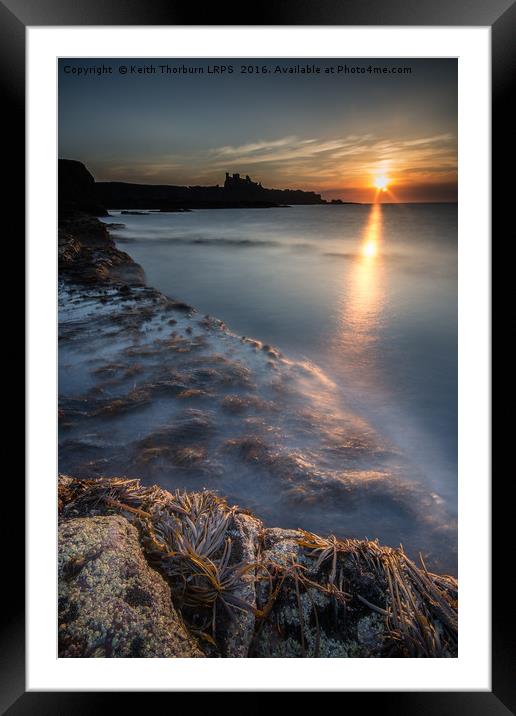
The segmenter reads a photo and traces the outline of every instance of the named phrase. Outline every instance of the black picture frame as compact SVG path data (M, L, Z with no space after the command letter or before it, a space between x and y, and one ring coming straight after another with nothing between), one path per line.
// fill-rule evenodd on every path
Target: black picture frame
M514 40L516 5L510 0L434 0L424 3L419 0L287 0L275 3L259 0L239 10L215 2L205 7L167 0L0 0L0 84L3 109L4 137L12 152L12 162L4 170L9 177L7 194L9 245L23 247L23 222L19 217L24 215L25 139L24 119L25 105L25 30L27 26L98 25L296 25L490 26L492 34L492 151L493 184L492 197L493 235L509 225L512 187L502 179L514 130L514 115L510 111L510 80L516 68L516 44ZM511 521L504 511L510 509L501 493L505 485L493 484L492 692L404 692L388 693L370 692L348 693L344 696L346 709L353 708L349 700L361 699L360 708L378 708L385 714L440 714L497 715L516 713L514 654L514 617L511 613L511 600L508 596L506 562L511 544L509 537ZM0 709L11 716L26 714L87 714L98 712L105 706L120 708L121 693L25 692L25 636L23 544L23 531L20 525L25 493L20 471L11 470L8 478L9 504L17 506L16 531L4 537L4 617L0 639ZM132 708L136 707L142 696L131 692ZM170 700L171 694L160 694Z

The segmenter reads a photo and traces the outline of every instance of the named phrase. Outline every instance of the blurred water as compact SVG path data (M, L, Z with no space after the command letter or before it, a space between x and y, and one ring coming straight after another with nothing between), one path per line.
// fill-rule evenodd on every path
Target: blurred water
M169 214L123 215L113 211L105 223L122 222L126 227L112 229L118 244L145 268L148 284L224 321L236 334L257 338L276 347L291 359L312 361L331 382L330 393L335 404L365 420L379 434L399 449L405 462L403 478L424 486L446 509L452 527L456 513L457 474L457 205L377 205L291 207L279 209L216 210ZM448 533L450 555L441 555L449 566L455 539ZM327 400L320 403L322 420ZM359 524L349 531L360 534Z

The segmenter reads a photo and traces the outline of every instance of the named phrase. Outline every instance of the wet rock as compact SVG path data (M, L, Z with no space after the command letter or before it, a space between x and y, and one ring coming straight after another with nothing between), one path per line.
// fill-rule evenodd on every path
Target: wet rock
M137 530L122 516L102 516L72 519L62 522L59 528L59 657L203 657L202 653L193 638L189 635L172 604L169 587L158 573L149 567L140 548ZM63 489L69 488L69 483L65 480L59 482Z
M224 411L230 414L237 415L241 414L248 410L253 410L258 412L274 410L275 406L255 396L246 394L242 395L235 395L226 395L221 402L221 406Z
M132 260L128 254L118 249L106 226L97 219L86 214L80 214L60 215L58 230L58 262L60 276L69 278L80 284L119 283L143 286L145 276L142 268Z
M192 313L196 310L190 305L184 302L179 301L175 301L169 300L168 306L173 310L179 311L185 313Z

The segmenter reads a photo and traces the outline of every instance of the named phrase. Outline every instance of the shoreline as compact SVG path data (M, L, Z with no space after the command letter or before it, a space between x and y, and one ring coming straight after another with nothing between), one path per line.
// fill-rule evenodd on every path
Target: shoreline
M428 573L423 563L419 568L401 551L364 540L325 539L308 532L267 527L250 513L233 508L210 492L177 496L158 488L142 488L124 478L117 484L106 480L102 477L92 481L70 478L60 480L60 547L76 556L63 558L60 585L64 590L59 633L64 640L63 655L78 656L180 656L185 648L189 656L365 656L457 656L457 582L453 578ZM161 635L164 644L160 653L150 653L149 610L156 608L156 603L128 605L138 613L130 643L113 636L112 613L107 615L99 645L74 616L100 588L98 579L81 586L79 574L67 577L76 561L93 566L110 553L109 540L79 556L74 551L74 540L95 542L104 529L115 530L112 549L132 531L124 523L133 523L132 548L144 556L137 559L142 580L147 566L164 580L163 596L159 622L168 624ZM108 288L137 313L150 310L148 304L158 304L169 311L190 314L196 312L191 306L164 297L159 291L146 286L143 269L116 246L105 224L87 214L68 214L59 220L59 273L80 297L92 288L100 305L109 301ZM181 557L179 566L169 564L160 553L164 542L159 538L149 551L148 542L155 540L155 519L148 516L164 510L177 516L177 500L209 502L200 519L204 530L214 514L232 517L219 526L219 546L201 562L205 572L192 574L203 589L214 579L206 573L207 563L231 564L229 599L243 600L230 619L220 582L206 604L198 605L197 613L177 590L192 564ZM388 584L394 573L413 600L398 604ZM187 624L181 638L181 649L169 638L178 619ZM84 508L84 496L101 488L93 507ZM209 622L208 614L212 614L212 634L198 626ZM227 554L228 539L240 559ZM172 599L167 609L166 588L172 589ZM150 397L135 395L134 406ZM269 590L263 585L281 583L281 588ZM416 627L423 613L427 628ZM272 365L279 358L269 346ZM174 530L184 530L184 524L175 522ZM224 326L217 319L211 319L211 326ZM246 524L239 530L233 520ZM128 586L122 582L119 589L124 592ZM75 596L72 600L68 592L73 588ZM265 578L263 571L274 573ZM338 614L331 622L330 613Z

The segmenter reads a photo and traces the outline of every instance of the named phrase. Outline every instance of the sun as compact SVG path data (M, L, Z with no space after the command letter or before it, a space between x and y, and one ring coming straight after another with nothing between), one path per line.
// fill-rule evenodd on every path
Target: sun
M389 181L387 177L383 175L379 176L377 176L374 181L374 185L376 189L383 192L387 191Z

